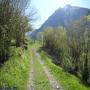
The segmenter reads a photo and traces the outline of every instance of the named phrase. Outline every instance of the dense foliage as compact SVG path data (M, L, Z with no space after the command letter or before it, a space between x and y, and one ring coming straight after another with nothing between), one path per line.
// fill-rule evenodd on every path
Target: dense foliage
M25 43L25 32L29 31L30 29L29 21L27 16L25 15L25 11L27 7L29 2L31 1L29 0L0 0L0 63L2 63L9 58L10 54L9 56L10 52L10 47L12 44L13 41L15 46L16 44L16 47L19 47L24 45Z
M43 34L43 47L54 57L53 62L59 65L65 69L63 70L65 70L76 75L81 78L84 82L89 83L90 83L90 16L83 18L82 20L78 21L73 24L72 25L68 30L65 30L65 28L57 27L59 28L54 28L50 27L46 28Z

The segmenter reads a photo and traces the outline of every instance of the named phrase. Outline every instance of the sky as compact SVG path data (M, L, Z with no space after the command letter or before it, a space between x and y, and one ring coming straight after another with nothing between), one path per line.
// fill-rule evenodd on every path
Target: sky
M37 12L36 13L36 19L33 23L33 27L36 29L38 29L49 17L50 16L56 11L54 10L56 10L61 7L63 7L68 4L72 5L73 6L78 6L83 7L90 8L90 0L32 0L31 5Z

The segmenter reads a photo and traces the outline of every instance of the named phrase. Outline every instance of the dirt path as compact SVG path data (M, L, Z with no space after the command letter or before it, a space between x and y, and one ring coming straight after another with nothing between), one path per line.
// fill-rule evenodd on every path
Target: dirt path
M34 61L32 59L30 63L31 65L31 66L29 78L28 86L28 90L35 90L34 79Z
M63 90L62 87L61 87L53 76L48 70L46 66L45 66L43 61L42 61L40 56L36 49L34 49L35 57L36 55L37 59L42 66L43 70L47 77L49 81L52 88L52 90Z

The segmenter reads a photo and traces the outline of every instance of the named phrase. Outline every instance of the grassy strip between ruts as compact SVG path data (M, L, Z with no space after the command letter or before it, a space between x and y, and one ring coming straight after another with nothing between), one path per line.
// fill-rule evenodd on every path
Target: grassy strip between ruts
M35 67L35 89L38 90L52 90L48 80L43 70L41 65L39 63L37 59L39 58L35 57L35 55L33 53Z
M0 66L0 90L5 88L5 90L11 90L11 88L14 88L16 90L27 90L27 84L28 78L29 74L28 76L29 71L30 67L29 69L30 65L30 49L29 51L30 47L28 50L22 50L22 48L17 48L13 47L12 46L11 51L13 55L8 61L7 60L1 68Z
M65 90L90 90L90 87L86 86L80 82L80 80L76 77L75 76L68 73L63 70L63 69L56 65L52 63L52 60L49 55L45 52L40 50L40 52L39 52L41 56L43 61L44 61L45 65L47 66L50 71L58 81L60 84L60 86L61 84L64 89Z

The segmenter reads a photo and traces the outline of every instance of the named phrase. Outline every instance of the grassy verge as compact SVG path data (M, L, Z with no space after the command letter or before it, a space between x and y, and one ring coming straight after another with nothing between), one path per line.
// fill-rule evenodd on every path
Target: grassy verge
M51 58L47 55L48 54L42 51L40 51L40 54L44 62L52 74L53 74L60 84L60 86L61 84L64 89L65 90L90 90L90 87L88 87L82 84L78 78L73 75L70 74L66 72L61 68L60 67L55 65L54 63L53 65Z
M29 50L23 50L22 48L18 48L12 47L11 50L12 54L12 58L11 56L10 59L6 62L5 63L1 68L0 66L0 89L6 87L4 88L8 88L10 90L10 89L15 87L16 89L17 90L27 90L26 87L27 89L28 74L30 67L29 69L30 65L30 55Z
M33 55L34 59L35 67L35 86L36 90L51 90L51 87L45 74L43 71L42 67L39 63L36 57Z

